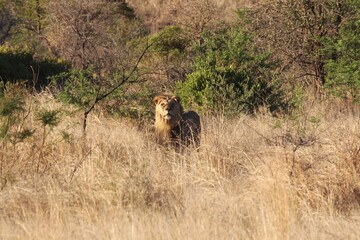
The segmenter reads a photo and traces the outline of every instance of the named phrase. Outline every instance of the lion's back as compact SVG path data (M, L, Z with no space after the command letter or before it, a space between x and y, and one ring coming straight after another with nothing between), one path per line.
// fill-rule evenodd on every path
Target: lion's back
M200 137L201 129L200 116L194 111L189 110L189 111L184 112L182 115L182 132L183 136L182 137L185 142L189 144L193 142L197 145L201 144L200 143Z

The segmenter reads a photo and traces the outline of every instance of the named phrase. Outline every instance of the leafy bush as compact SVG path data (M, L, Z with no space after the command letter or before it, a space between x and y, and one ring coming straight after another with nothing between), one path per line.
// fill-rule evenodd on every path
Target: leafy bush
M192 72L186 76L186 80L177 84L176 88L176 92L182 97L184 105L196 104L203 109L214 111L224 111L230 113L235 113L242 111L253 113L261 106L267 106L272 112L287 108L287 104L274 71L276 64L270 60L270 53L260 53L252 45L252 39L250 35L237 26L229 28L223 27L215 33L205 33L203 36L203 44L199 47L195 49L197 58L196 56L192 66Z
M0 48L0 78L5 86L8 81L13 83L23 81L29 86L34 87L38 89L42 88L48 85L49 83L48 77L58 74L65 71L69 68L68 64L59 60L53 59L44 59L38 60L34 58L33 54L26 52L20 52L12 51L8 49L4 48Z
M24 124L28 115L25 108L25 97L26 93L20 85L10 85L6 91L5 90L1 96L0 94L0 143L4 144L3 143L7 141L11 142L13 144L21 142L32 135L33 131L25 127Z
M98 84L94 81L96 81L96 74L94 70L90 68L86 69L76 69L74 68L67 72L63 72L50 78L53 85L60 88L58 96L64 102L82 106L85 108L89 107L93 101L98 91Z
M108 76L106 80L100 79L97 75L95 70L91 68L81 70L79 69L73 69L55 76L51 77L52 83L54 85L60 90L57 96L61 101L79 106L87 110L94 102L97 97L103 94L113 86L122 81L121 76L114 73ZM150 106L151 102L149 100L153 94L144 83L141 82L137 83L132 82L128 83L125 83L121 88L117 89L103 100L99 107L107 113L114 115L128 117L132 118L145 117L149 118L151 114Z
M351 20L340 29L339 37L335 39L327 39L326 44L327 44L325 50L326 54L332 55L332 59L328 61L325 66L327 73L327 82L326 86L331 92L340 97L344 98L348 98L353 101L359 103L360 101L360 24L360 18L357 14L357 17ZM357 11L360 15L360 4L357 5Z
M189 39L186 38L184 33L183 32L180 27L172 26L164 28L160 33L159 33L155 35L153 39L158 39L154 45L154 50L159 52L168 53L176 50L180 52L184 52L186 48L189 44Z

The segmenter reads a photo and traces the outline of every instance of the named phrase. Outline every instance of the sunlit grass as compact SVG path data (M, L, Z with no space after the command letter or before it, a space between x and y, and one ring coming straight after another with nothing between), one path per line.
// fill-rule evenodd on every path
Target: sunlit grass
M59 123L47 133L44 145L42 128L35 111L31 111L25 126L36 131L23 142L13 144L1 142L0 236L4 239L357 239L360 225L359 203L360 195L359 160L359 116L349 111L339 112L334 104L312 107L293 117L275 118L264 114L253 117L243 115L232 120L222 116L202 116L203 127L201 148L180 153L158 146L153 142L151 125L139 127L128 121L94 114L90 117L86 137L82 132L82 114L55 101L47 94L27 99L26 109L36 104L41 109L59 112Z

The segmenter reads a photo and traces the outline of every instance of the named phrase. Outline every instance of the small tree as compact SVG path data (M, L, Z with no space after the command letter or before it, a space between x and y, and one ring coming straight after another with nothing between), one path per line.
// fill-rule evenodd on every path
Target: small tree
M249 10L247 16L250 20L247 24L248 29L256 34L258 47L271 48L276 58L281 61L281 70L286 73L289 79L294 83L301 81L305 83L314 85L318 88L323 86L326 82L326 77L325 62L330 59L337 56L329 56L323 55L324 44L323 38L335 38L338 36L339 28L345 23L349 16L353 16L356 1L352 0L267 0Z
M180 26L188 33L190 39L195 40L199 46L202 42L202 33L211 26L212 26L214 22L218 20L216 5L216 1L210 0L200 0L196 1L188 0L184 0L179 2L179 6L177 6L177 12L179 16L178 17L176 22Z
M48 5L49 17L56 26L48 30L48 35L55 47L62 57L70 61L74 69L68 73L59 75L53 79L62 84L69 101L79 103L84 109L84 117L83 128L86 129L87 121L87 117L99 103L118 91L120 87L127 83L137 80L137 74L139 65L152 43L147 42L145 47L139 46L135 47L131 46L132 42L144 35L140 22L136 19L128 5L123 1L91 0L76 0L72 1L64 0L53 1Z
M76 0L72 1L66 0L51 0L47 6L48 16L50 24L46 30L46 34L53 47L59 54L59 56L71 62L72 66L82 70L91 67L95 69L99 75L105 75L121 65L127 65L130 54L126 48L127 42L141 34L140 26L139 22L129 12L130 10L123 1L89 0Z
M184 105L195 104L205 109L216 111L223 110L228 113L235 113L239 111L251 112L255 112L260 106L265 105L272 111L279 110L285 108L284 97L280 89L275 75L272 70L276 67L275 63L271 61L269 53L259 53L256 48L252 47L251 36L236 25L229 28L225 26L214 34L208 33L203 35L204 42L203 45L196 49L197 56L192 67L192 73L188 74L185 81L177 84L177 93L182 97Z
M92 68L80 69L74 69L67 73L63 73L56 76L52 77L52 81L58 86L60 85L63 91L60 93L60 97L67 101L81 106L84 110L83 130L85 132L87 125L87 117L95 108L98 105L110 96L120 90L120 88L126 84L135 83L138 79L137 74L139 69L139 65L147 52L158 39L157 37L150 42L147 43L140 54L136 59L132 66L128 66L128 68L119 69L119 70L109 75L107 81L99 77L96 72Z

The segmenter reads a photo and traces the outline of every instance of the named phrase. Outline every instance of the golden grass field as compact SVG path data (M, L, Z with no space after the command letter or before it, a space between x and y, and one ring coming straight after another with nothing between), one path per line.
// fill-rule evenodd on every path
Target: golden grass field
M128 121L95 114L90 115L86 137L82 136L82 113L56 102L50 95L43 94L35 97L28 97L27 109L45 108L62 110L60 124L52 130L45 128L45 134L31 111L23 125L36 130L33 136L21 143L0 142L1 178L0 205L0 239L308 239L360 239L360 124L358 111L333 102L305 106L298 114L291 117L275 118L263 113L253 117L244 115L233 119L228 119L222 116L202 116L203 127L201 147L198 151L191 150L180 153L154 145L151 124L140 125ZM67 132L65 141L63 131Z

